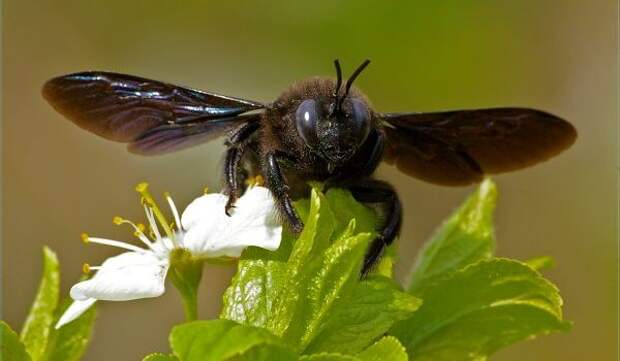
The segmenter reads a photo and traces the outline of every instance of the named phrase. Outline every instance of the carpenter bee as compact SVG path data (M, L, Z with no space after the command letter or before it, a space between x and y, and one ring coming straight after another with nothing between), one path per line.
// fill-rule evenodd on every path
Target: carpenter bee
M526 167L545 160L568 148L576 140L576 131L571 124L549 113L525 108L500 108L420 113L382 113L374 110L366 96L352 84L370 62L364 61L344 83L340 63L335 60L336 78L313 77L290 86L272 103L268 104L191 89L129 75L94 71L71 74L52 79L44 85L43 95L55 109L80 127L110 140L127 143L130 152L142 155L158 155L190 147L227 134L224 174L225 190L229 197L226 209L227 215L244 191L244 179L249 175L262 175L277 202L280 212L294 233L302 232L303 223L293 206L293 199L305 192L307 181L321 181L328 187L346 187L358 201L375 205L383 210L384 221L376 239L369 245L361 274L367 273L398 234L402 217L401 202L392 186L371 176L382 160L392 164L409 176L440 185L459 186L480 182L485 174L502 173Z

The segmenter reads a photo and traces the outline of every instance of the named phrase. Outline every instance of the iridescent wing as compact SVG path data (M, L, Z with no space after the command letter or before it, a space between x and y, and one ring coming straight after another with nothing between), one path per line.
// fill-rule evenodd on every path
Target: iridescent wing
M248 122L260 120L260 114L243 114L235 117L216 119L208 119L204 121L180 124L165 124L148 130L141 134L128 145L128 150L133 153L143 155L157 155L169 153L188 148L209 141L222 135L230 130Z
M239 116L243 113L258 109L264 108L263 104L246 100L190 89L134 76L107 72L83 72L63 76L52 79L44 85L43 95L54 108L78 126L107 139L120 142L130 143L129 150L141 154L158 154L177 150L210 140L245 122L257 120L259 116Z

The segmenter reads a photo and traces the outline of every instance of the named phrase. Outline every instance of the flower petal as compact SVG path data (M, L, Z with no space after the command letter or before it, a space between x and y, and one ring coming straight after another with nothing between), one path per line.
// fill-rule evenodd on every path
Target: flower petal
M75 301L68 307L55 325L55 329L58 329L68 323L76 319L89 309L97 300L93 298L87 298L89 299Z
M160 296L165 290L164 280L169 266L168 260L159 258L152 252L127 252L108 259L104 262L99 270L91 279L78 283L71 288L70 295L75 300L85 300L91 298L100 300L121 301Z
M201 196L190 203L181 216L181 222L185 233L183 237L183 246L195 254L201 254L208 248L213 239L218 239L225 229L230 221L225 213L225 205L227 201L227 196L215 193Z
M187 206L182 215L181 222L184 229L189 229L199 224L202 225L206 223L210 223L216 225L219 218L227 217L224 213L223 215L224 207L228 199L225 195L217 193L209 193L195 199Z
M193 253L199 256L214 257L224 256L239 257L244 248L251 246L256 246L271 250L277 249L280 243L282 227L277 218L273 197L268 189L263 187L251 187L237 202L231 217L221 216L224 212L225 196L223 203L212 202L210 211L219 213L214 215L203 212L197 215L193 213L197 209L190 209L193 222L188 222L184 239L184 244ZM207 209L207 205L203 204L203 209ZM213 224L214 220L219 223ZM183 217L189 210L185 211Z

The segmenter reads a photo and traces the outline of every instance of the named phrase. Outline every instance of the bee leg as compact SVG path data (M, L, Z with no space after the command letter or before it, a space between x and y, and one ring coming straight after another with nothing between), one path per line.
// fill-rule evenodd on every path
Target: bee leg
M234 207L234 204L238 198L244 191L244 171L240 165L244 152L246 142L250 137L259 127L259 122L251 122L242 126L232 134L226 144L228 147L225 158L225 192L229 197L225 207L226 214L230 217L230 209Z
M392 243L398 234L402 221L402 206L397 194L391 185L385 182L371 179L367 179L357 184L350 186L349 189L358 201L366 203L378 203L383 205L385 212L385 223L380 231L379 236L372 241L366 253L361 273L364 278L378 261L382 255L386 247Z
M279 152L274 151L267 153L266 157L264 173L266 180L266 184L274 195L281 211L287 219L292 231L298 235L303 229L303 223L293 206L292 200L289 194L289 187L283 174L280 168L280 161L290 161L289 157Z
M239 164L243 154L242 148L238 147L232 147L227 150L225 158L225 193L229 196L225 208L225 213L229 216L231 215L230 211L234 206L235 202L244 191L244 187L243 183L239 178L240 169Z

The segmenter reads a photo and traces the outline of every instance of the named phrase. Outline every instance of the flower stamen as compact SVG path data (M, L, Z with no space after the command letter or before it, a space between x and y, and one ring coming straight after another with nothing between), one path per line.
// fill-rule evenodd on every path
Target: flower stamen
M148 220L149 226L150 231L153 233L154 238L159 242L162 238L157 225L154 214L152 209L146 205L144 205L145 212Z
M149 224L150 231L152 234L152 238L155 238L157 241L162 243L167 249L171 250L177 246L176 242L174 238L163 238L160 233L152 209L145 205L145 210Z
M264 184L264 178L260 175L256 175L256 176L248 178L246 181L247 186L250 187L259 186L263 186Z
M88 274L93 271L101 269L101 266L91 266L90 264L86 263L84 263L82 267L82 270L84 274Z
M113 223L117 225L127 224L131 225L134 230L134 235L148 247L153 250L153 244L144 233L144 225L140 224L136 224L129 220L122 218L116 215L113 219Z
M151 209L155 217L159 222L164 231L169 238L173 238L173 233L169 226L167 221L165 217L159 208L154 199L148 190L148 183L144 182L136 185L136 191L141 195L146 207L147 206Z
M82 233L81 237L82 241L86 244L91 243L95 243L115 247L142 253L146 251L139 247L123 242L119 241L100 238L94 237L89 237L87 233Z
M164 195L168 202L170 208L175 220L175 224L178 226L179 230L182 230L181 222L178 210L169 192L165 192Z

